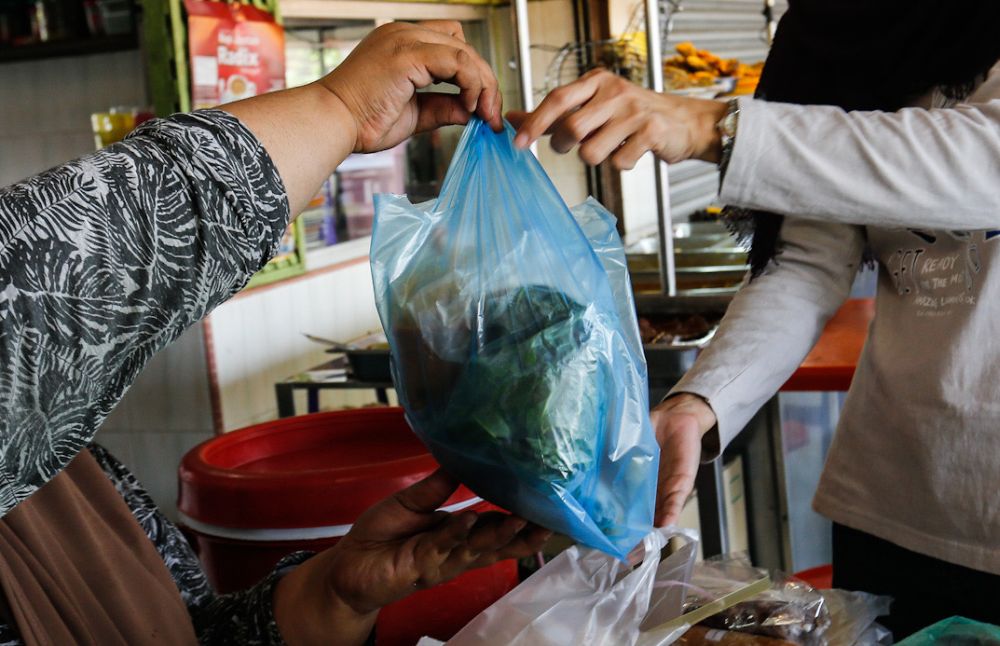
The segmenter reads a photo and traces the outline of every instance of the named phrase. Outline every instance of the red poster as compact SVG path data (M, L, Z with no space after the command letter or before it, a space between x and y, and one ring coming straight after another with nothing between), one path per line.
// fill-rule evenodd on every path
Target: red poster
M191 74L192 104L194 109L205 108L285 88L284 32L270 13L236 2L230 4L214 0L185 0L188 17L188 36Z

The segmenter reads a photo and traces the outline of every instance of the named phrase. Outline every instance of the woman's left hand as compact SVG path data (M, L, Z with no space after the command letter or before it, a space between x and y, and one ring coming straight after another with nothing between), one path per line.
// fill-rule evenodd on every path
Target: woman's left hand
M469 569L491 565L499 560L524 557L538 552L551 533L514 516L492 512L478 514L470 510L453 514L437 511L458 487L458 483L444 472L440 471L375 505L361 516L347 535L333 547L305 562L282 579L275 592L275 616L285 641L290 644L361 644L369 634L379 608L399 600L414 592L452 579Z
M651 150L659 159L672 163L692 158L717 162L721 153L720 136L715 127L727 109L721 102L654 93L606 70L592 70L577 80L554 90L530 113L512 111L506 116L518 130L515 145L523 149L545 134L552 134L551 145L556 152L566 153L579 144L579 155L584 162L595 165L609 159L617 169L632 169L642 155Z
M436 511L457 489L459 483L440 469L431 476L379 503L361 516L350 532L336 547L336 558L331 569L331 582L345 600L361 612L373 610L403 598L417 589L427 588L452 579L469 569L488 566L504 559L525 557L537 552L551 533L512 515L496 512L478 514L473 511L450 513Z

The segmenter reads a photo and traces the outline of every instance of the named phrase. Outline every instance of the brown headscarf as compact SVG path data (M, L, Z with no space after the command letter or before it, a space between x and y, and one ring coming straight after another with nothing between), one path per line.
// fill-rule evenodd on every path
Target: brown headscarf
M192 622L177 587L158 552L89 450L79 454L66 469L0 520L0 611L16 626L27 646L99 645L197 644Z

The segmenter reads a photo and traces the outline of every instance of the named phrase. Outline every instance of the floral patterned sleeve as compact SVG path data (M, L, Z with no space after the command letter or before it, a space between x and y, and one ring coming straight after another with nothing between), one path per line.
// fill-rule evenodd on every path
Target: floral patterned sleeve
M222 111L202 111L149 122L123 142L0 190L0 517L58 473L90 442L95 432L153 354L241 288L273 254L289 220L289 207L281 178L263 147L236 118Z

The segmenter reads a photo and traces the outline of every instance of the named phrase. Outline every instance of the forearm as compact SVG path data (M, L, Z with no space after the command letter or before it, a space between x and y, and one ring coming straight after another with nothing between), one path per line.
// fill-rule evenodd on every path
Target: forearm
M339 98L318 82L301 87L268 94L225 105L221 108L239 118L264 146L278 170L285 187L292 216L298 215L314 197L322 185L355 147L355 121Z
M996 206L1000 200L1000 101L940 110L906 109L893 113L867 112L845 112L837 108L822 106L800 106L743 100L734 148L720 196L728 204L827 221L890 227L966 230L992 228L997 225Z
M374 610L357 610L345 602L332 583L330 572L337 567L330 563L338 557L335 547L301 565L282 579L275 588L273 602L275 619L282 636L288 646L360 646L366 643L373 631L378 612Z
M861 232L853 227L788 219L782 229L784 251L765 273L744 287L732 302L713 341L699 357L692 368L671 392L696 394L708 402L717 417L719 436L716 448L720 450L739 432L762 405L780 389L815 343L826 322L847 296L860 261L863 239Z

